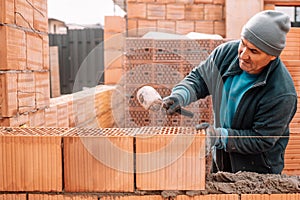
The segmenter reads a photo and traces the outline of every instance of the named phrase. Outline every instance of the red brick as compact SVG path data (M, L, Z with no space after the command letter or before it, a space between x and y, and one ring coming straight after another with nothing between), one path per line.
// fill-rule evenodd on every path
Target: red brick
M128 29L127 27L128 31L128 37L137 37L137 25L138 27L137 22L137 20L135 19L128 19Z
M69 127L68 110L68 103L66 102L62 103L57 104L57 127Z
M46 136L47 132L41 131L45 135L42 137L37 137L38 133L32 129L22 128L17 131L8 132L3 129L0 138L0 157L4 160L0 165L0 174L2 178L0 180L0 191L15 191L19 192L24 191L41 191L45 192L54 191L62 191L62 174L61 139L60 137L56 137Z
M30 123L29 122L29 115L27 114L21 114L23 115L19 115L12 117L6 117L1 119L0 122L0 126L11 127L28 127Z
M36 33L35 34L31 33L27 33L26 36L27 36L26 39L27 59L27 69L32 70L39 70L43 69L43 40L42 36Z
M29 126L32 127L45 127L46 122L44 121L46 120L45 115L45 110L38 110L34 112L30 112L29 115Z
M138 20L138 31L137 29L138 33L138 36L142 36L147 33L151 31L157 31L157 21L155 20Z
M44 108L50 105L50 79L49 72L47 71L44 72L34 72L35 76L35 82L36 100L36 108L41 109L39 108Z
M285 166L283 170L283 174L292 175L300 175L300 168L299 163L300 159L300 155L299 151L300 147L300 138L298 137L299 133L298 131L297 133L293 133L290 135L290 139L287 147L285 153Z
M1 117L11 117L16 115L17 113L17 106L18 104L17 99L18 101L17 94L17 74L15 73L4 73L0 74L0 95L2 102L1 100L0 107L0 111Z
M164 198L162 196L158 195L145 195L141 196L135 195L136 196L130 195L125 195L123 196L105 196L101 197L101 200L103 199L104 200L164 200Z
M150 3L153 3L157 1L155 0L136 0L136 2Z
M154 19L158 19L156 20L160 19L161 20L166 18L166 6L163 4L148 4L147 7L147 19L153 20Z
M0 194L0 200L27 200L26 195L27 194Z
M176 0L156 0L157 3L161 3L166 4L176 3Z
M47 70L51 69L50 68L49 47L49 39L48 35L42 35L43 43L43 64L42 69Z
M22 113L27 112L34 111L35 109L35 97L36 99L35 92L35 80L34 73L32 72L21 72L23 73L18 73L18 81L17 79L18 89L17 95L18 101L18 112L22 114Z
M25 32L21 30L14 28L6 26L0 26L0 58L1 56L0 63L0 69L3 70L22 70L26 69L26 41Z
M214 32L214 22L212 21L196 21L195 24L195 31L198 32L202 33L213 34Z
M289 60L300 60L300 33L299 29L294 27L295 28L291 28L288 34L287 33L286 45L285 49L283 51L280 56L282 58L280 59Z
M146 17L147 10L146 9L146 4L144 3L128 3L127 7L127 11L128 19L137 18L145 19Z
M225 5L225 0L213 0L214 5L215 4L218 4Z
M159 128L145 129L144 133L140 133L136 139L136 186L138 190L201 190L205 189L205 149L204 138L202 134L198 134L190 135L193 130L186 128L164 127L166 128Z
M195 27L194 23L195 25L194 21L177 21L176 24L176 33L182 34L186 34L190 32L195 32Z
M33 0L26 0L28 1L20 0L15 0L15 16L16 24L19 26L29 28L33 28L33 22L34 10L32 6L33 4Z
M226 36L226 28L225 21L214 21L214 34L216 34L221 35L224 39Z
M59 57L58 46L51 46L50 49L50 72L51 78L50 76L51 86L51 96L52 98L57 97L61 95L60 88L60 81L59 64Z
M175 21L165 20L159 20L158 19L157 24L158 31L164 32L168 32L175 33L176 29L176 23Z
M125 42L125 38L123 34L119 33L115 33L109 36L111 38L107 38L108 34L108 32L105 32L105 36L104 47L106 51L105 50L105 55L109 55L108 56L113 58L113 59L120 56L121 55L123 55L123 50ZM105 63L107 63L107 60L105 60ZM111 60L110 58L108 62ZM109 52L106 52L107 51Z
M14 0L1 0L0 3L0 23L13 24L14 24L14 17L15 19L14 12Z
M121 56L112 61L108 67L110 68L108 69L118 68L122 68L124 63L124 55L121 55Z
M202 4L198 5L200 4L189 4L191 5L186 5L185 8L185 20L203 20L204 18L204 5Z
M49 107L45 109L45 127L58 127L58 119L57 106L55 105L50 105ZM68 116L67 119L68 121Z
M264 10L275 10L275 4L264 4Z
M168 4L167 7L167 19L172 20L179 20L184 19L185 15L184 10L184 5L180 4Z
M133 162L133 138L129 136L123 135L122 130L118 129L107 129L107 131L112 133L112 135L107 135L100 130L104 129L93 129L88 131L81 130L80 133L74 133L74 135L67 135L63 138L64 146L64 151L65 191L70 192L116 192L134 192Z
M199 3L212 4L213 2L213 0L194 0L194 3L198 4Z
M99 87L95 90L99 90L95 92L94 106L98 122L98 126L102 128L109 128L114 127L114 121L112 99L112 95L115 90L111 88L101 87Z
M104 31L117 33L121 33L125 32L125 19L123 17L119 16L105 16L105 18Z
M213 5L208 4L204 5L204 19L207 20L223 20L223 6L221 5Z
M33 15L33 25L34 29L45 33L48 33L48 17L47 2L44 0L32 0L33 2L33 6L35 7Z
M112 69L106 69L104 74L105 76L104 80L106 85L114 84L118 84L121 79L123 73L123 69L121 68L116 68Z
M76 115L73 108L73 101L71 100L72 101L68 101L68 115L69 123L69 127L75 127L76 125Z
M42 200L40 199L47 200L98 200L98 197L95 195L87 195L81 194L83 195L77 194L63 194L59 195L43 194L29 194L28 196L28 200Z

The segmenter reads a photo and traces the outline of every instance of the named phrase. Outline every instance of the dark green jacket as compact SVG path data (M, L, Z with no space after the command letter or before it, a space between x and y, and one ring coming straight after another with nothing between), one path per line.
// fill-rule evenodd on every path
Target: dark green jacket
M226 171L234 173L238 171L252 171L260 173L281 173L284 166L284 155L289 137L289 124L295 114L297 107L297 94L291 77L285 66L279 58L274 59L268 65L260 74L257 81L243 96L238 106L235 114L233 118L231 128L227 129L229 135L226 150L217 150L216 156L217 166L214 163L213 172L219 171ZM233 76L242 72L239 66L238 53L238 49L239 41L232 41L223 44L216 48L208 58L191 72L185 79L178 84L186 87L190 91L191 97L189 101L190 103L206 96L212 95L215 118L215 126L220 128L220 107L223 84L228 76Z

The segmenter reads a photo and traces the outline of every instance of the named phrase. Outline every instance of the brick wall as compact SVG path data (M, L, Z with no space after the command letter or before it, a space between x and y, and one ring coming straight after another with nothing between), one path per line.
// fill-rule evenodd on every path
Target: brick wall
M115 129L111 128L101 129L83 128L79 129L69 128L0 128L0 156L3 161L0 167L0 199L5 193L12 198L23 197L12 193L25 193L33 199L43 198L56 199L67 197L70 193L74 193L68 198L94 198L96 192L108 196L100 198L111 198L118 194L122 196L127 193L129 199L139 195L135 191L184 190L205 190L205 155L204 135L199 131L189 128L144 128L137 129ZM163 151L165 154L156 154L158 150ZM154 196L146 197L141 198L150 199ZM38 191L39 194L30 194Z
M162 30L173 33L184 34L191 32L200 32L211 34L219 34L225 37L225 14L224 10L225 6L225 0L199 0L195 1L183 0L184 1L166 0L155 1L153 0L148 1L132 0L127 0L127 13L129 37L140 37L150 30L151 31L158 31ZM204 26L205 24L209 24L209 26Z
M81 128L2 128L0 130L0 156L3 162L0 166L0 200L29 200L41 199L58 200L62 199L77 200L134 200L143 199L148 200L152 199L183 200L263 200L279 199L292 200L300 200L300 193L264 194L213 194L205 188L205 155L204 134L189 128L176 128L172 127L156 128L147 127L136 129L119 129L109 128L103 129Z
M39 125L44 123L40 113L45 111L46 107L49 107L50 99L49 89L50 85L49 80L49 58L47 14L47 4L42 0L21 1L21 0L14 1L8 0L2 0L0 10L0 54L1 60L0 62L1 96L3 100L0 104L1 110L0 115L2 123L4 120L7 125L22 125L17 122L23 123L25 118L34 126ZM39 117L39 122L36 121Z

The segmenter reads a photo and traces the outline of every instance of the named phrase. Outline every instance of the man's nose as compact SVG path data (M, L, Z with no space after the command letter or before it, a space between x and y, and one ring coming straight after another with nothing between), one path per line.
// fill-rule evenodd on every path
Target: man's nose
M249 52L247 48L243 48L240 53L240 58L245 59L245 60L249 59Z

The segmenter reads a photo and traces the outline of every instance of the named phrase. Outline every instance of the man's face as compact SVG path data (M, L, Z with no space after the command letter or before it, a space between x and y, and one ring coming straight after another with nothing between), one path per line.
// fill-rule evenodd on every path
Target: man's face
M259 49L244 38L242 37L238 48L239 62L240 68L250 74L258 74L267 66L269 62L277 58L276 57L276 56L269 55Z

